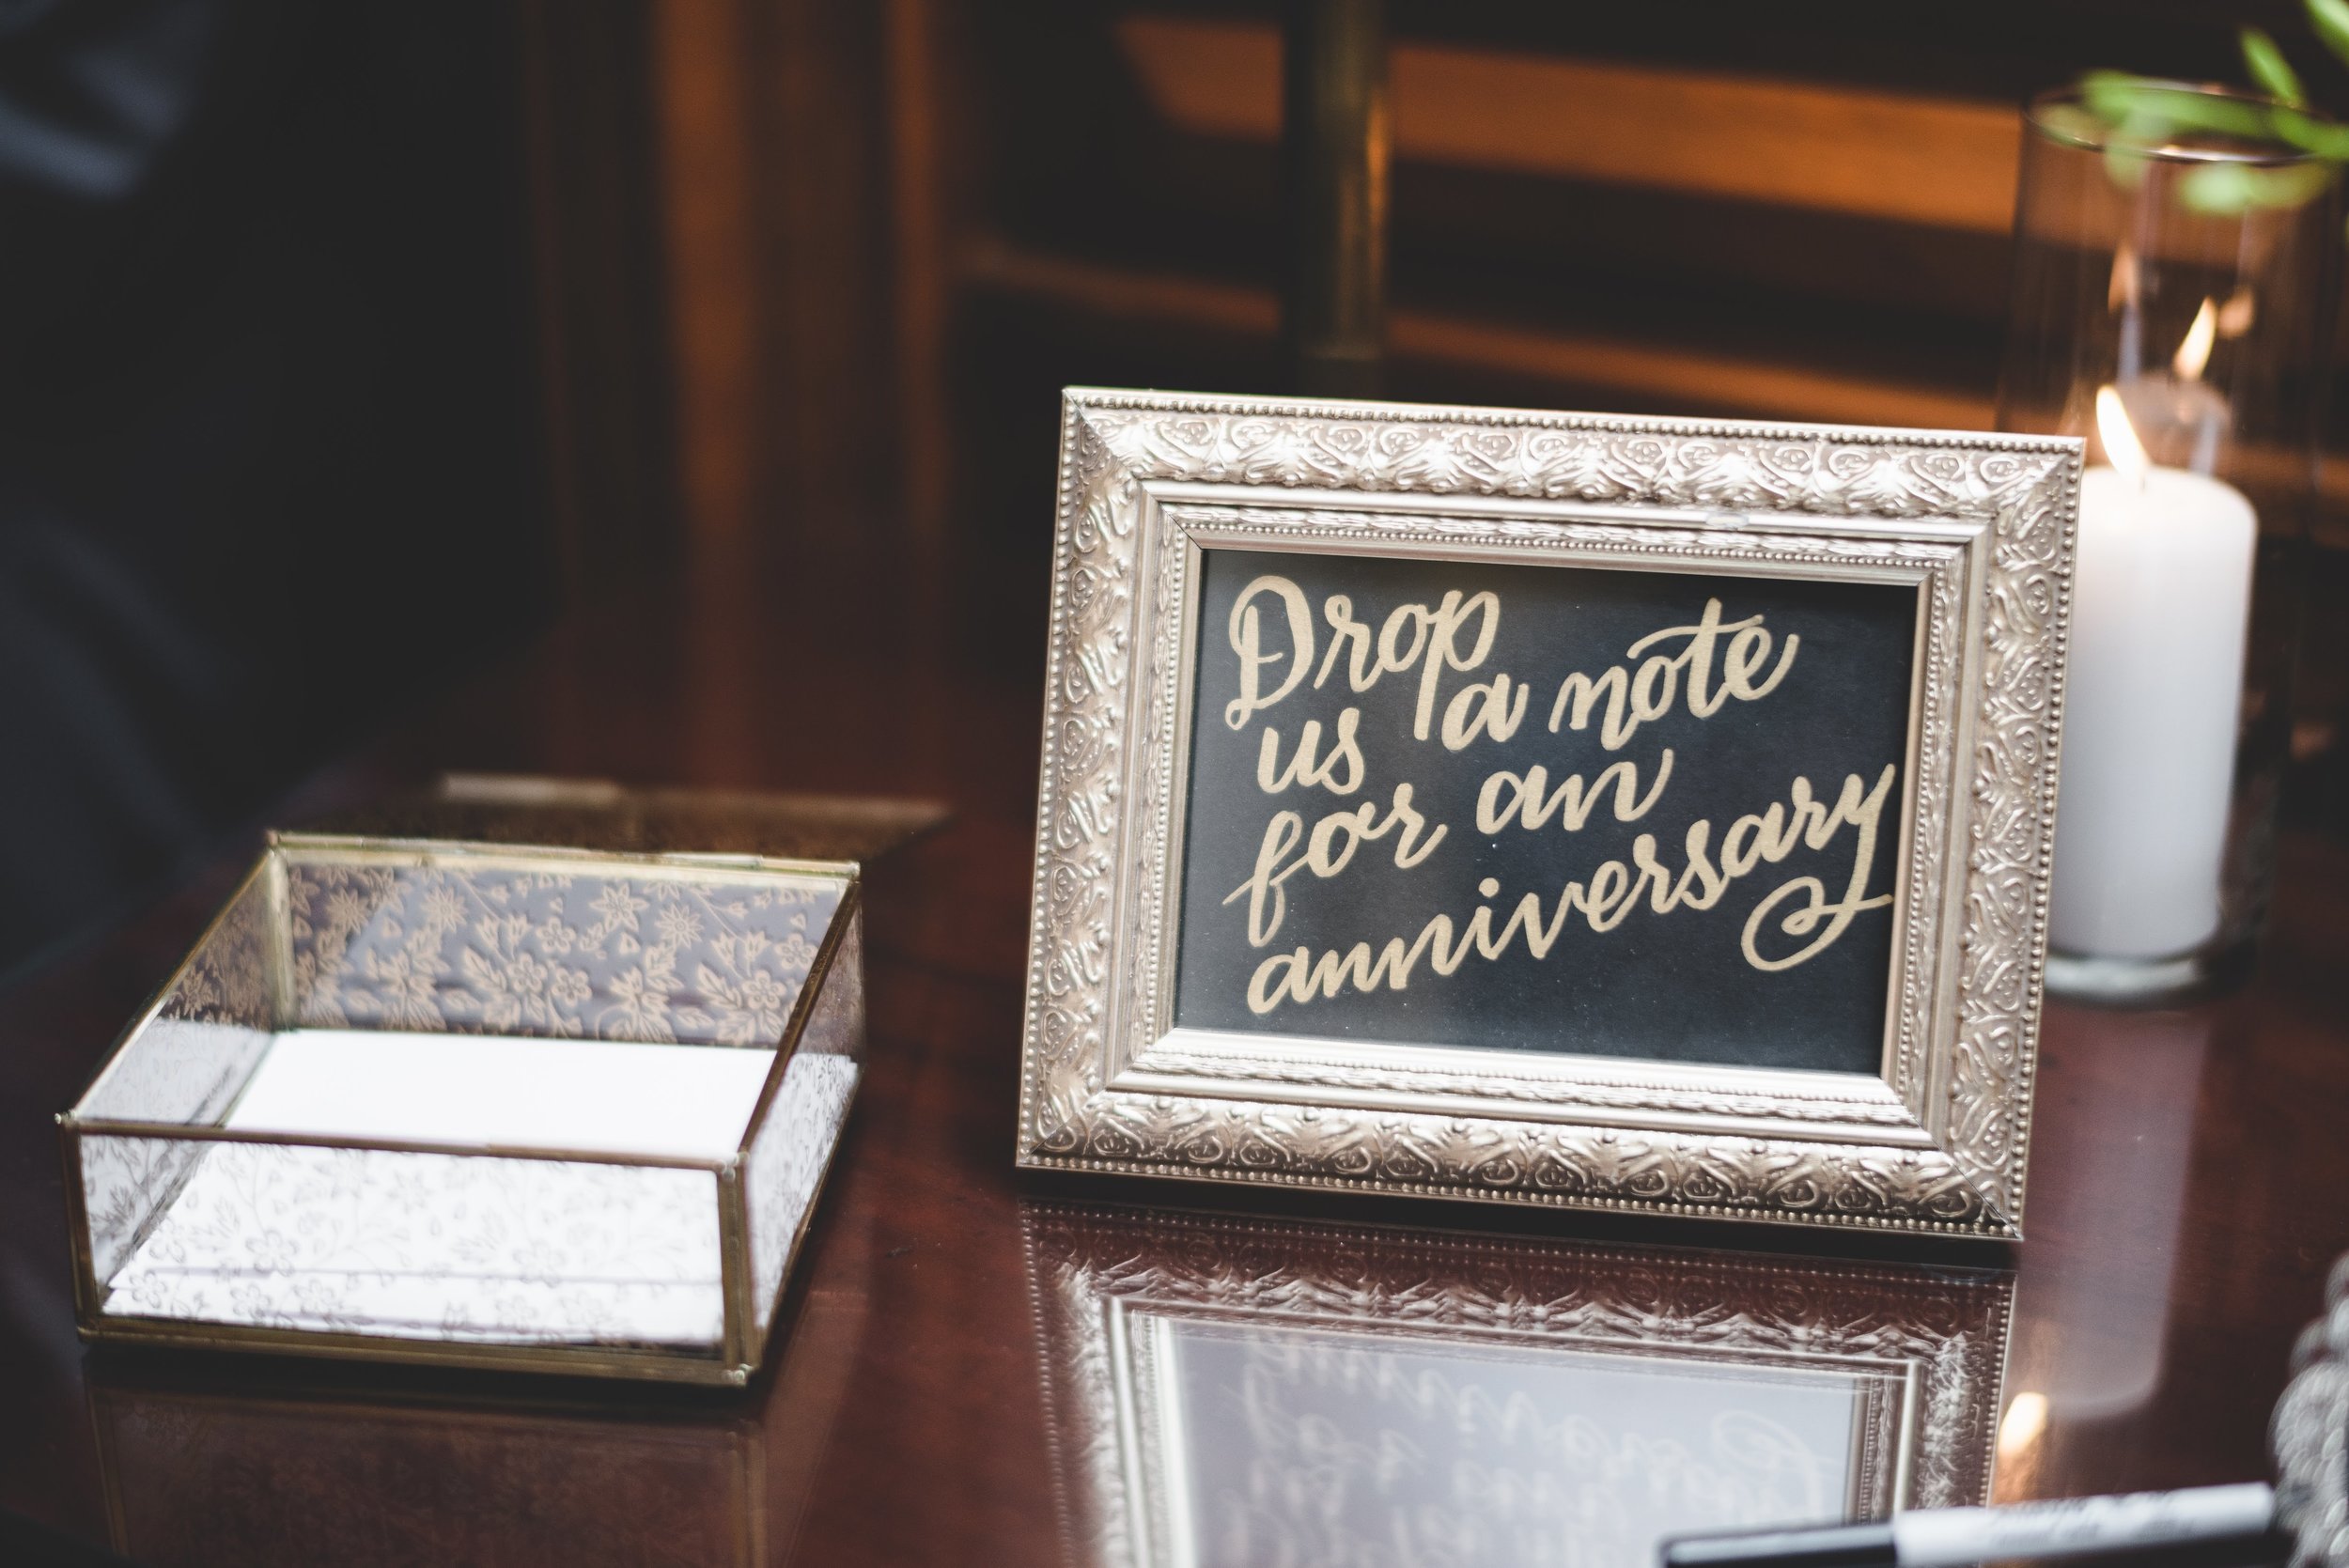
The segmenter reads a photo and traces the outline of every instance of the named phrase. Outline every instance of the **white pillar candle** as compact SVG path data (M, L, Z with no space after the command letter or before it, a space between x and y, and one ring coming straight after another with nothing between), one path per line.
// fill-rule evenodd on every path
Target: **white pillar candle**
M2257 525L2253 508L2241 493L2217 478L2174 468L2148 467L2130 472L2099 465L2086 471L2081 493L2051 911L2053 947L2078 955L2154 959L2186 953L2215 935L2219 922L2219 885L2228 823ZM2139 456L2107 435L2119 462Z

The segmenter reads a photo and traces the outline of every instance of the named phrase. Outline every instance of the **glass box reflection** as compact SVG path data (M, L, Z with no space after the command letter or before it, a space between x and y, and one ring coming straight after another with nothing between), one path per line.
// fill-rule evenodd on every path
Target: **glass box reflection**
M1029 1213L1030 1243L1071 1551L1079 1562L1159 1568L1546 1562L1646 1565L1660 1536L1686 1530L1885 1514L1897 1508L1983 1501L2013 1288L2004 1275L1747 1255L1674 1252L1039 1206Z
M869 1226L854 1218L831 1229L822 1281L794 1294L776 1355L748 1398L710 1399L635 1385L498 1382L473 1373L204 1358L103 1347L89 1359L89 1408L113 1545L140 1563L235 1568L262 1564L333 1563L338 1568L406 1568L416 1563L497 1563L502 1568L614 1568L656 1562L677 1568L754 1568L794 1560L792 1544L817 1494L825 1454L852 1392L872 1308Z

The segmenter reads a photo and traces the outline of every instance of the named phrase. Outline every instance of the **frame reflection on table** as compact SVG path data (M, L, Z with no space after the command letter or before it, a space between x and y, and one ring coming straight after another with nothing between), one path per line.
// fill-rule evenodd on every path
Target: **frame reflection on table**
M1107 1568L1542 1561L1644 1566L1666 1533L1842 1517L1985 1501L2013 1288L2006 1275L1758 1255L1669 1251L1039 1205L1028 1212L1030 1258L1072 1560Z

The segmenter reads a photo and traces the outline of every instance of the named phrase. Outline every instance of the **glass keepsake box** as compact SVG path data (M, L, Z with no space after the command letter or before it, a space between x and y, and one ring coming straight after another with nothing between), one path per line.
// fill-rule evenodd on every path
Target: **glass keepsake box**
M79 1317L84 1337L739 1386L753 1374L859 1079L863 1037L860 883L855 863L724 854L586 850L415 838L281 833L62 1123Z

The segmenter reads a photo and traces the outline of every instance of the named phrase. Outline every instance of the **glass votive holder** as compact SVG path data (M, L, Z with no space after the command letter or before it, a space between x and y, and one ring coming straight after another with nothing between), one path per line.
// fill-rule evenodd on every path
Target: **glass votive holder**
M2001 429L2084 437L2089 448L2078 518L2046 983L2057 993L2123 1002L2174 996L2221 983L2247 967L2265 910L2276 812L2290 734L2289 686L2298 629L2298 588L2316 478L2315 447L2334 255L2341 243L2336 170L2279 133L2279 116L2306 115L2263 99L2183 85L2134 84L2124 115L2073 89L2042 96L2027 111L2015 226L2013 299L1998 410Z

